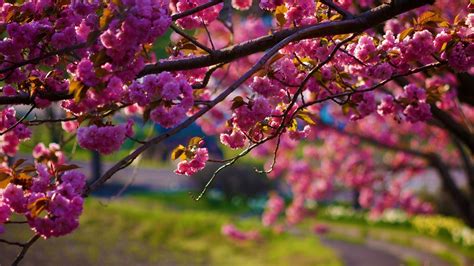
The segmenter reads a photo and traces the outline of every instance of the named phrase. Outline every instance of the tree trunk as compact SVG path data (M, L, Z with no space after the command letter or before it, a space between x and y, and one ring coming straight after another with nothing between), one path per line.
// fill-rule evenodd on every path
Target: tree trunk
M469 227L474 228L474 203L469 200L465 195L458 187L455 183L451 174L450 173L448 168L440 158L437 154L430 154L429 159L431 164L438 172L441 179L442 187L444 191L448 194L454 203L458 210L460 216L463 220Z

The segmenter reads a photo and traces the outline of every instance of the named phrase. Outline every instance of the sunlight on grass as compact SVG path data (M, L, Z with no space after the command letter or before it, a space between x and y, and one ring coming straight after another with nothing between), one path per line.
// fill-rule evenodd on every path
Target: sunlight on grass
M203 263L215 265L264 265L285 265L296 263L300 265L341 265L331 250L322 246L316 237L312 236L298 237L285 234L277 235L267 230L263 230L263 239L256 242L247 242L237 243L228 239L220 234L221 225L230 222L235 222L240 228L259 228L260 224L256 218L241 220L229 214L199 208L182 210L166 207L157 201L148 200L144 197L117 201L105 206L101 205L95 200L89 200L86 205L86 211L82 223L84 229L88 230L88 234L77 233L73 237L81 241L86 241L92 235L101 234L101 245L111 245L118 240L124 241L124 231L126 240L130 246L126 252L143 259L153 262L163 261L162 255L166 254L167 258L180 264L198 264ZM151 254L146 250L162 250L161 254Z
M245 265L341 265L341 262L332 250L323 246L314 234L303 235L277 234L267 229L263 229L257 217L242 218L243 211L230 207L209 205L206 201L196 202L184 194L166 194L162 195L146 195L129 197L109 203L97 198L88 198L86 202L80 228L71 235L38 242L31 250L25 261L39 265L45 263L52 265L60 264L77 265ZM220 234L222 225L231 222L242 230L261 229L262 239L254 242L235 242ZM6 236L13 239L28 238L29 233L26 228L10 227ZM3 249L5 256L0 256L0 264L11 262L17 251L12 249Z

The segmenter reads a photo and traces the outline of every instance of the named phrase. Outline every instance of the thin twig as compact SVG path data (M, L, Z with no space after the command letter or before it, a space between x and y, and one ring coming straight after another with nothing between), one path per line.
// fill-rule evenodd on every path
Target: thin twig
M0 243L5 243L3 244L18 246L23 247L24 245L24 243L15 242L6 240L4 239L0 239Z
M214 6L223 2L223 0L214 0L209 2L191 9L189 9L180 13L175 14L171 16L172 20L175 21L179 19L187 16L192 15L199 12L204 10L210 7Z
M216 48L213 41L211 34L207 27L207 26L204 21L205 20L201 19L202 20L202 24L205 30L208 37L210 43L212 47L212 50L215 51L216 49Z
M331 0L320 0L320 2L324 4L329 7L329 8L334 10L341 15L342 15L342 17L346 19L350 19L354 17L354 15L348 11L344 9L336 4Z
M20 119L15 123L8 128L2 132L0 132L0 136L1 136L7 133L15 128L26 119L29 115L34 109L36 106L33 104L26 114Z
M196 39L189 35L185 32L174 25L172 24L169 26L177 33L189 41L209 54L213 54L213 50L209 48L203 44L196 40Z
M29 249L40 237L40 235L36 234L38 235L33 236L28 242L24 244L20 252L12 264L12 266L17 266L19 263L24 257L26 253Z

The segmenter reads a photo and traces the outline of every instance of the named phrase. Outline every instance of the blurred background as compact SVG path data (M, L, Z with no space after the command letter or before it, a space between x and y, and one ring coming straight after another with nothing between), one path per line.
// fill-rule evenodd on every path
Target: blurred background
M148 151L129 167L119 172L108 183L86 200L80 228L69 236L39 241L31 248L22 265L474 265L474 232L453 215L453 208L445 198L435 173L426 172L422 178L423 182L414 182L409 186L423 199L433 204L440 215L409 215L397 209L385 210L383 214L375 219L354 200L354 192L342 186L336 186L330 200L314 202L313 206L307 206L311 210L303 222L285 231L261 226L261 215L271 191L277 191L289 204L291 196L284 182L277 179L271 180L254 170L263 168L264 160L247 157L222 172L214 182L211 189L200 201L194 200L218 165L212 163L203 171L192 177L180 176L173 173L176 163L169 160L170 151L180 143L186 143L188 136L204 136L212 158L228 158L236 152L227 149L214 138L205 136L197 126L193 126L168 141L156 146ZM85 173L93 179L136 146L135 142L128 140L118 154L103 156L78 148L74 142L66 142L65 149L71 156L72 163L79 165ZM29 157L28 153L37 143L64 142L65 136L53 125L45 125L35 129L43 132L21 146L23 157ZM31 233L25 224L8 224L4 238L22 242L30 237ZM230 237L222 231L229 223L245 232L258 231L259 236L250 240L241 240ZM2 244L0 265L8 265L16 256L18 248ZM164 131L158 127L137 127L137 139Z

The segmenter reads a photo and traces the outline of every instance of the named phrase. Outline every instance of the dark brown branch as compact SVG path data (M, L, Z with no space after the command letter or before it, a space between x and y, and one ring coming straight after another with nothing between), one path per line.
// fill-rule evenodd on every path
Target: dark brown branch
M443 161L438 155L434 154L430 154L429 159L432 167L434 167L438 172L441 178L442 183L442 187L451 198L454 202L456 206L461 217L464 221L469 227L474 228L474 203L469 200L465 195L458 187L455 182L448 168Z
M467 178L471 200L474 204L474 166L472 162L471 158L464 148L463 144L457 137L453 136L452 135L452 139L457 149L462 160Z
M13 263L12 262L12 266L17 266L21 261L24 257L26 253L29 249L40 237L39 235L36 235L32 237L28 242L24 244L20 252Z
M44 123L57 123L70 121L74 121L78 119L78 117L64 117L66 118L50 119L37 119L31 120L24 122L29 126L35 126L40 125Z
M6 221L5 224L26 224L29 222L27 221Z
M85 43L82 43L67 47L59 50L55 50L44 54L35 58L15 63L5 68L1 69L0 70L0 74L8 73L9 72L23 66L31 64L37 64L43 60L44 60L52 56L61 55L71 52L78 49L85 48L85 47L90 44L87 42L83 42Z
M89 186L83 195L86 196L102 185L116 173L128 165L143 152L155 144L160 142L166 139L192 124L200 117L206 113L212 108L223 100L234 91L256 72L263 67L266 62L283 47L292 42L317 35L329 35L346 33L362 31L404 12L429 3L433 3L432 0L415 1L403 0L399 0L389 5L385 4L377 8L365 13L354 19L341 22L336 22L324 23L295 30L285 30L285 35L280 36L281 40L276 39L272 36L263 37L263 42L266 46L264 50L269 47L271 48L254 66L228 88L213 100L209 105L205 107L176 127L161 135L155 137L118 162L101 177ZM199 61L207 56L194 58ZM177 60L178 64L183 64L183 60ZM241 50L246 56L248 52ZM232 60L232 57L222 61ZM145 71L140 74L150 74ZM210 58L214 61L214 54ZM200 67L195 65L189 68ZM192 64L184 60L186 64ZM250 44L255 43L251 41ZM239 46L244 47L245 45Z
M446 128L450 132L462 141L469 149L472 155L474 153L474 134L473 134L463 126L460 124L447 113L439 108L435 105L431 103L431 111L434 117L442 123Z
M21 95L9 96L0 96L0 105L18 105L22 104L29 105L34 103L35 96L32 96L24 94L19 94ZM46 93L40 94L40 93L36 96L42 97L40 98L45 99L53 102L62 100L71 99L73 98L73 95L67 94L62 94Z
M185 11L180 13L175 14L171 16L172 20L175 21L179 19L196 13L206 9L210 7L214 6L223 2L223 0L213 0L209 2L191 9Z
M342 15L343 18L352 18L354 17L353 14L342 8L336 4L331 0L320 0L320 2L324 4L330 8L331 9L333 9L341 15Z
M99 187L114 175L118 171L119 171L128 165L143 152L152 146L170 137L185 128L189 126L202 116L232 93L248 79L254 75L259 70L281 49L290 43L300 38L301 35L304 35L320 26L318 25L301 30L291 35L281 41L272 47L263 57L235 82L213 100L206 106L192 116L187 119L179 125L165 133L155 137L138 148L126 157L119 161L102 176L91 184L84 193L84 197Z
M138 75L140 77L148 74L157 73L164 71L171 71L188 70L197 68L206 67L220 63L230 62L235 60L258 52L262 52L272 47L284 39L296 33L305 32L301 34L294 41L311 38L333 35L347 34L357 32L362 32L383 22L396 16L426 4L432 4L434 0L420 0L416 1L408 0L396 0L389 4L384 4L351 19L340 21L325 22L320 24L291 29L287 29L229 47L220 50L216 50L213 54L190 58L167 60L163 60L158 63L146 66ZM309 27L312 30L308 31Z
M193 89L202 89L206 87L209 82L212 75L215 71L225 65L224 63L220 64L219 64L208 69L202 82L195 84L192 85Z
M156 64L146 66L139 74L138 78L148 74L157 73L164 71L170 71L187 70L215 65L222 63L227 63L232 61L249 55L267 50L286 38L294 34L298 34L298 38L293 39L293 41L324 36L360 32L370 28L384 21L403 13L424 5L433 3L433 0L422 0L418 1L404 0L397 0L390 4L384 4L351 19L341 21L327 22L300 28L287 29L265 36L219 50L213 51L213 54L190 58L167 60L163 60ZM11 104L30 104L34 102L34 98L28 95L20 95L16 96L0 96L0 105ZM44 94L39 97L52 101L58 101L72 98L72 95L66 94ZM35 62L24 62L16 67L30 64ZM42 57L36 60L39 61L46 58ZM57 52L51 55L59 54Z
M0 132L0 136L1 136L7 133L17 127L22 121L26 119L31 112L32 112L35 107L35 105L33 105L24 116L11 126L2 132Z
M397 74L377 84L365 89L348 91L336 94L333 94L321 99L318 99L304 104L299 107L300 110L319 103L329 100L350 96L356 93L361 93L375 90L396 79L400 77L408 76L417 73L422 72L429 69L440 67L444 65L444 63L438 63L434 63L430 64L410 70L404 73Z
M0 239L0 243L3 243L9 245L18 246L23 247L24 245L23 243L15 242L3 239Z
M189 41L209 54L213 54L213 50L209 48L203 44L199 42L182 30L175 26L176 25L171 24L170 27L177 33Z

